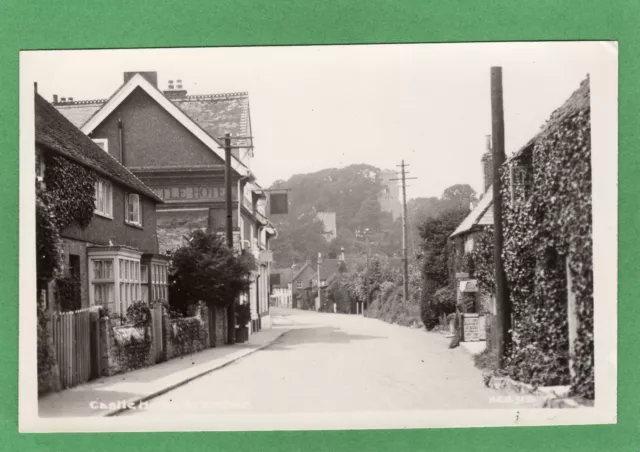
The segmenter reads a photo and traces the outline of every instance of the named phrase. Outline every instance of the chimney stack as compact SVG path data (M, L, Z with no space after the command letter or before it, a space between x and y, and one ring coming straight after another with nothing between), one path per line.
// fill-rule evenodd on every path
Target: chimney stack
M481 160L483 169L484 187L485 194L490 186L491 186L493 178L493 169L492 146L492 139L491 135L486 135L486 151Z
M55 94L53 96L53 104L57 104L58 102L58 96L59 95Z
M182 80L176 80L174 85L174 80L169 80L168 85L168 90L164 91L163 93L168 99L173 100L179 100L185 98L187 94L187 90L183 89Z
M157 77L157 72L153 71L146 71L142 72L136 71L134 72L124 72L124 83L127 83L130 79L139 74L155 87L158 88Z

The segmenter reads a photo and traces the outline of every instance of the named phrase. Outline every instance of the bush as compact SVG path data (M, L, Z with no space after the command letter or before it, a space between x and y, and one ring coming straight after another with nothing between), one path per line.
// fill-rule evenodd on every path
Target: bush
M55 359L48 328L48 315L42 304L38 304L37 313L37 361L38 383L38 393L42 394L52 390L53 369L55 365Z
M126 317L133 327L148 327L151 323L151 312L147 303L141 301L137 301L130 305L127 309Z
M59 308L62 311L73 311L81 308L81 285L80 276L72 274L57 279L56 284L56 297Z
M228 247L224 239L216 233L209 233L199 230L195 230L190 234L188 244L176 250L172 256L172 263L170 271L170 304L185 315L191 306L197 305L201 301L221 307L227 307L242 293L246 292L250 287L249 277L256 264L255 259L249 254L238 255Z
M426 329L430 331L434 329L438 325L440 317L444 314L449 314L455 311L456 301L455 294L449 285L437 290L434 294L430 295L427 293L421 304L421 318Z

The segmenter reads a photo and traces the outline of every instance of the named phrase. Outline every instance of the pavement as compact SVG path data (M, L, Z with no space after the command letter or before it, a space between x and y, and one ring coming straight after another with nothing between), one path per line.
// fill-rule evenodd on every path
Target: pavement
M109 377L103 377L82 385L42 397L38 401L39 416L48 418L61 417L89 417L112 416L124 410L129 404L134 406L187 383L210 372L220 369L273 343L290 329L291 321L277 314L273 316L273 328L264 330L250 336L249 340L245 343L213 348L126 373Z
M486 388L481 371L474 366L472 356L462 348L448 349L450 339L438 333L395 325L360 316L271 308L273 313L289 321L290 330L262 350L150 400L143 408L121 412L117 416L143 416L148 418L171 419L177 416L220 415L260 415L349 413L375 411L419 410L513 408L516 402L519 408L537 407L539 402L536 398L511 397L511 392Z
M460 346L472 355L476 355L482 353L486 348L486 342L484 341L474 341L472 342L460 342Z

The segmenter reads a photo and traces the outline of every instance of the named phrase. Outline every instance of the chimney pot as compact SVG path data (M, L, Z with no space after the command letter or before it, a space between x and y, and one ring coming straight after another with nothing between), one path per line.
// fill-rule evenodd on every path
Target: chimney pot
M55 94L53 96L53 103L56 104L58 103L58 96L59 95Z
M65 103L66 102L66 98L64 97L62 97L61 100L62 103Z
M68 100L68 102L73 102L73 97L69 97Z

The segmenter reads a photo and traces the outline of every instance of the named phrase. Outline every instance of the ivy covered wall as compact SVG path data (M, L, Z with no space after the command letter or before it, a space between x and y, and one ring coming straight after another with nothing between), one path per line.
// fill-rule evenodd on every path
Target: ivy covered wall
M530 145L502 168L504 249L503 258L513 311L513 340L505 372L517 380L536 385L570 384L574 394L589 399L594 399L593 298L591 136L588 78L565 105L553 115L550 121ZM494 293L493 244L488 234L479 241L472 254L476 277L482 290ZM578 326L573 356L569 357L569 340L567 299L568 275L575 298ZM530 183L521 184L511 178L515 173L511 167L522 167L524 162L529 171ZM573 376L569 366L571 357L573 368Z

